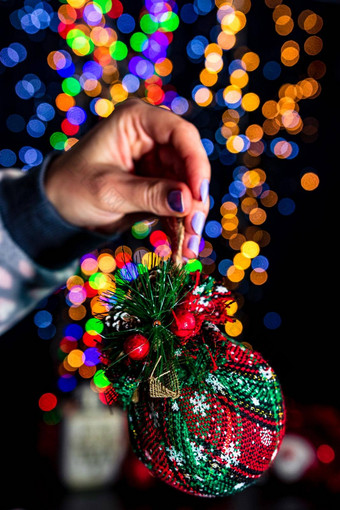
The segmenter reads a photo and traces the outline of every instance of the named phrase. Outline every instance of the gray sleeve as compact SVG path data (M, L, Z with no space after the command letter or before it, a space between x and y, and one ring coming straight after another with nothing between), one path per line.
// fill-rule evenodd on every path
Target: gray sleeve
M79 262L75 261L64 268L56 270L44 268L40 266L27 256L23 250L12 240L9 234L6 230L0 216L0 335L8 330L28 314L44 298L53 293L56 289L64 284L69 276L73 274Z
M16 169L0 170L0 334L4 333L32 310L44 298L52 294L56 289L64 284L69 276L74 273L78 266L80 257L118 238L118 235L105 236L70 224L63 219L48 200L46 196L43 183L44 174L50 158L46 158L41 166L26 172Z

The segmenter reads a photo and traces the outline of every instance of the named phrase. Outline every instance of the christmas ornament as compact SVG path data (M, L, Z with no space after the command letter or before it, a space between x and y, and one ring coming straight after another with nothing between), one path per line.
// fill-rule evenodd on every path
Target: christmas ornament
M130 336L125 340L123 345L124 351L129 357L130 359L135 360L140 360L145 358L149 352L150 348L149 342L147 338L140 334L135 334Z
M116 273L116 291L103 297L113 307L107 317L101 317L106 326L100 348L105 373L110 383L106 393L108 403L118 405L127 410L131 442L136 455L150 470L153 475L180 490L198 496L220 496L233 494L255 482L269 467L279 448L284 432L285 413L281 389L274 372L259 354L228 338L224 332L225 322L235 320L229 312L235 301L230 292L210 276L188 272L190 265L183 268L170 261L161 261L158 266L149 269L142 264L133 269L134 279L122 271ZM142 355L133 356L138 349L142 349Z
M182 267L177 260L159 261L158 265L147 267L143 265L126 266L116 273L115 291L101 296L111 308L108 316L101 317L106 326L99 346L105 374L109 382L106 392L107 402L111 405L118 405L127 410L131 443L137 456L154 476L176 488L193 495L211 497L230 495L251 485L268 469L278 450L284 433L285 413L282 392L274 372L259 354L227 337L224 328L227 321L234 321L231 311L235 303L233 297L224 285L198 271L190 272L190 264Z

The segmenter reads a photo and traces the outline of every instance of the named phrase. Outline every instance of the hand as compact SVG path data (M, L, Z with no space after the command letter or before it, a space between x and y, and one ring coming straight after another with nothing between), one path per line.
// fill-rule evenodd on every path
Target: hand
M163 108L152 106L139 99L130 99L117 107L111 116L101 121L91 130L70 150L53 160L47 172L45 184L47 196L62 217L74 225L105 233L124 232L137 221L157 216L166 218L173 217L183 218L185 230L182 255L188 258L197 257L201 235L209 208L208 192L210 177L210 164L196 128L186 120Z

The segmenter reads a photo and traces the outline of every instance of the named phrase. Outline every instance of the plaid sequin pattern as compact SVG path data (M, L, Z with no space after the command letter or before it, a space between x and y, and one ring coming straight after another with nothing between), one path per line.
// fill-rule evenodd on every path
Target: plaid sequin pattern
M202 374L202 384L195 386L190 382L182 384L181 393L177 399L163 399L143 400L130 405L128 413L130 435L133 448L138 457L150 470L154 476L182 491L196 496L213 497L231 495L253 484L269 467L277 453L284 434L285 424L284 400L279 382L273 370L259 353L228 339L216 329L205 331L214 347L213 356L218 359L218 369L208 362L206 372Z

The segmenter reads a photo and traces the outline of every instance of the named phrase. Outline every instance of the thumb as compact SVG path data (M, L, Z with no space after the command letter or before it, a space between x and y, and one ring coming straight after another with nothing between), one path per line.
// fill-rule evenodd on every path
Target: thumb
M126 214L133 213L149 213L159 216L174 216L181 217L187 215L190 211L192 207L192 195L190 189L185 183L173 180L156 178L148 178L125 173L124 178L119 180L119 183L115 182L115 186L111 188L114 195L119 196L118 202L113 196L111 202L114 208L113 212Z

